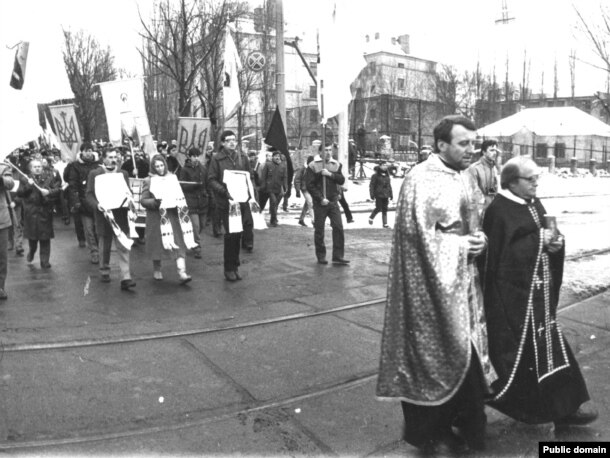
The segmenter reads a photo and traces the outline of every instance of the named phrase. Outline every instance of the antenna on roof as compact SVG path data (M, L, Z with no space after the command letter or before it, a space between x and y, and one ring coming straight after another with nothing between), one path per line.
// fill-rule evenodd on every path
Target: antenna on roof
M509 13L507 5L507 0L502 0L502 16L501 18L496 20L495 23L498 24L507 24L516 19L513 17L509 17Z

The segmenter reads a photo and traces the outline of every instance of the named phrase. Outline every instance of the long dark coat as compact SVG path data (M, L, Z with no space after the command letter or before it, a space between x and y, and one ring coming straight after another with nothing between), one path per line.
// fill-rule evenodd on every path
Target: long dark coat
M50 191L49 195L43 197L42 193L34 186L30 185L26 178L21 178L19 187L17 191L17 195L22 198L24 219L23 220L23 237L32 240L48 240L54 238L53 217L53 212L54 204L61 191L61 180L59 180L52 174L46 172L39 176L31 176L39 187Z

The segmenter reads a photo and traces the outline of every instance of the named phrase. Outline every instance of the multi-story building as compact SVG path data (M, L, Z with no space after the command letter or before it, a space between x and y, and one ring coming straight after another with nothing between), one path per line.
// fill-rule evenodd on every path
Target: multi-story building
M403 35L396 37L385 36L380 33L365 36L365 58L367 65L352 86L354 97L350 111L350 130L359 150L374 151L378 149L379 139L383 136L391 137L392 148L396 151L405 151L416 142L419 146L431 140L430 134L434 123L438 120L442 108L436 102L436 62L411 56L409 36Z

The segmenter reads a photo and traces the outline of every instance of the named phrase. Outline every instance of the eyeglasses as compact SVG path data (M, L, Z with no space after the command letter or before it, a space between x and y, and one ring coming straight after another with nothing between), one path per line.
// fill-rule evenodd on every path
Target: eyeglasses
M530 183L537 183L539 179L539 176L537 175L533 175L535 176L528 177L518 176L518 178L528 181Z

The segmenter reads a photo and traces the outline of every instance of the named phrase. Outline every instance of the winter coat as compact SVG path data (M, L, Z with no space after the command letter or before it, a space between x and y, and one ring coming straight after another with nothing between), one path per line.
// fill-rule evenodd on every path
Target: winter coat
M378 166L374 168L376 173L372 175L370 182L369 188L370 194L371 199L382 198L388 198L393 199L393 192L391 184L391 178L387 170L384 173Z
M106 173L121 173L129 189L129 180L127 172L122 170L114 171L107 170L103 165L92 170L87 178L86 205L91 209L95 209L93 214L95 219L96 232L99 237L103 237L108 234L114 234L112 228L106 219L103 213L97 209L99 203L95 193L95 178L99 175ZM120 207L122 208L112 210L114 218L118 225L125 234L129 234L128 207Z
M81 153L79 153L76 161L69 163L64 170L64 180L68 185L68 199L70 208L77 209L79 213L91 216L94 214L95 208L90 208L87 204L86 198L87 182L90 172L100 166L100 164L95 155L90 161L83 158Z
M182 182L193 182L196 184L186 183L181 183L181 185L190 214L206 214L208 206L208 172L206 166L200 163L194 164L188 159L178 172L178 180Z
M48 240L54 238L53 217L54 205L61 191L61 180L53 174L44 173L37 176L31 176L38 187L49 190L49 195L45 196L34 186L29 184L27 178L22 178L17 191L17 195L22 198L23 206L23 237L32 240Z
M159 210L160 202L150 190L152 175L150 177L145 178L142 184L142 190L140 203L146 210L146 225L145 229L146 251L152 260L160 260L168 256L171 250L164 250L161 235L161 218ZM186 250L177 208L168 208L166 214L171 224L174 237L174 242L179 248L177 252L183 256Z
M278 164L272 161L266 164L263 174L263 191L272 194L279 194L287 191L287 170L285 164L282 163Z
M0 229L4 229L11 226L14 218L10 204L12 199L9 190L13 188L14 184L14 180L11 173L11 168L8 166L0 166Z
M228 199L229 195L223 180L224 170L239 170L251 173L249 158L244 154L239 152L235 152L236 159L234 161L222 148L218 153L214 154L210 163L208 174L209 187L213 191L216 208L223 210L228 210L229 206Z

